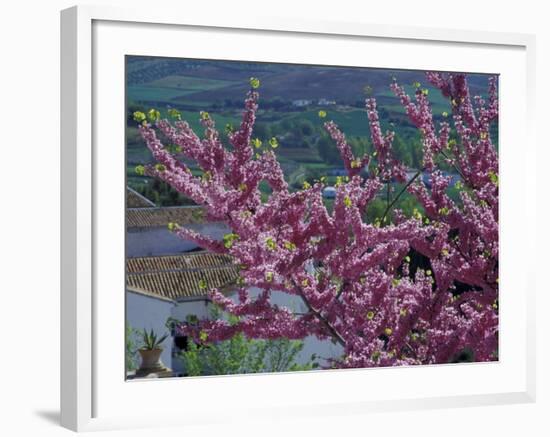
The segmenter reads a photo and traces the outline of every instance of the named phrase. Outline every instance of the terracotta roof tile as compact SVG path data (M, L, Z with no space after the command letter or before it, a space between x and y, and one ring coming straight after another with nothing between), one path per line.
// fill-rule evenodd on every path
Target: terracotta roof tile
M127 186L126 195L126 204L127 208L150 208L157 206L153 202L131 188Z
M182 226L190 224L197 224L204 223L204 212L202 207L196 206L177 206L179 207L143 208L128 208L126 211L126 223L128 228L166 227L171 222L176 223Z
M204 251L206 252L197 252L180 255L160 256L150 257L128 258L126 262L127 273L143 273L161 271L186 270L232 265L232 258L228 255L221 255Z
M202 297L206 295L205 290L200 288L199 283L203 279L209 288L226 288L233 284L238 275L238 267L232 263L231 257L224 255L219 255L207 252L198 252L198 253L167 256L130 258L126 260L127 272L126 282L129 289L162 298L175 300L187 297Z

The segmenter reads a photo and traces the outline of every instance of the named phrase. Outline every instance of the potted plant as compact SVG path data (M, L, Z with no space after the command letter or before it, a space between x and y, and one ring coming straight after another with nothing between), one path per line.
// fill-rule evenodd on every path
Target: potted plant
M149 332L145 328L142 332L142 346L138 351L141 357L141 366L137 373L139 375L145 375L156 372L169 370L164 365L160 359L163 349L161 345L168 336L168 334L165 334L160 337L151 329Z

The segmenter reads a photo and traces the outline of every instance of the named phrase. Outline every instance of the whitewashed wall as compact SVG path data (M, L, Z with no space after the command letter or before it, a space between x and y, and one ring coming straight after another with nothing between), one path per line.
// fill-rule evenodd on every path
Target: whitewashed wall
M127 257L157 256L178 254L199 248L196 244L190 241L181 239L172 233L165 227L151 227L149 228L129 228L127 231L126 243ZM186 227L218 240L221 240L228 231L225 225L217 223L211 223L202 225L190 225Z
M172 316L179 320L184 321L188 315L195 315L199 318L203 318L209 316L209 308L207 300L190 300L186 301L184 300L177 303L174 307L172 311Z
M327 359L340 357L344 350L339 344L335 344L329 340L320 340L313 336L309 336L303 339L304 347L295 361L299 364L305 364L309 362L313 353L318 357L317 362L322 366L327 365ZM271 293L270 302L277 305L286 307L297 313L302 313L308 310L300 297L281 292L275 291ZM251 297L257 297L261 291L259 288L252 288L249 290ZM230 297L235 301L239 300L236 294Z
M165 325L167 319L171 316L174 305L172 302L144 295L127 290L126 295L126 320L132 328L141 330L146 329L148 330L153 329L159 336L167 332ZM172 365L171 350L172 352L172 338L170 337L163 342L163 351L161 357L164 364L169 367Z

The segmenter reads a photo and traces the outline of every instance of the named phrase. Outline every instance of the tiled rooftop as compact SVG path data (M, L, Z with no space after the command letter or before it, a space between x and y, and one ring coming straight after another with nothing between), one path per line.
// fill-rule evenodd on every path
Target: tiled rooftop
M127 186L126 195L126 202L127 208L150 208L157 206L153 202L131 188Z
M128 273L142 273L162 271L186 270L193 269L199 269L213 267L218 267L232 265L232 258L228 255L220 255L204 251L180 255L162 256L150 257L128 258L126 264Z
M200 224L205 222L204 215L204 210L199 206L176 206L178 207L144 208L128 208L126 211L126 223L128 228L166 227L171 222L176 223L182 226L190 224Z
M238 275L238 267L232 263L230 256L224 255L219 255L207 252L196 252L196 253L168 256L130 258L126 260L127 275L126 281L128 289L164 299L176 300L181 298L198 297L203 297L207 294L199 285L200 281L204 280L208 288L229 288L234 282Z

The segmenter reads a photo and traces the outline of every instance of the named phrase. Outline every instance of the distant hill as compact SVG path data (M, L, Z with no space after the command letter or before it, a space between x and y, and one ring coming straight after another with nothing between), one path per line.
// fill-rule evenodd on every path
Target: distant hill
M127 57L127 82L131 98L140 101L147 101L151 98L148 88L156 89L162 97L175 102L222 102L226 100L242 100L249 87L248 80L251 76L261 78L261 99L279 99L291 101L302 99L324 99L334 100L340 104L353 104L365 98L365 87L370 87L373 96L385 98L392 96L388 88L394 76L400 83L410 85L417 81L424 86L428 85L423 72L407 70L393 70L357 67L320 66L232 61L189 60L183 59L147 57ZM469 75L469 82L473 94L485 94L487 85L487 75ZM197 79L204 82L201 88Z
M370 140L370 129L364 103L366 96L376 96L382 128L397 133L393 148L397 158L410 167L419 168L422 155L422 147L418 131L411 123L397 97L393 95L389 87L394 77L411 95L416 90L412 83L419 82L427 91L436 120L443 121L444 112L451 112L449 101L441 96L440 92L429 85L422 71L267 63L128 56L126 65L127 85L127 103L126 152L128 185L144 194L151 195L147 179L135 174L135 166L153 161L152 156L139 135L132 115L134 111L147 111L151 108L157 108L165 118L170 107L179 109L182 116L200 136L203 132L198 111L208 111L221 132L220 139L227 143L226 125L238 126L241 119L244 99L250 87L249 77L257 77L261 80L259 109L253 135L266 143L272 137L277 137L279 144L277 154L289 183L295 187L303 183L342 168L343 164L333 141L329 139L322 124L328 119L337 123L358 154L374 152ZM472 94L486 95L488 75L473 74L468 76ZM183 204L183 199L166 187L157 187L156 195L164 205ZM190 169L198 176L202 172L195 163L189 162ZM318 118L320 109L327 113L327 119ZM498 144L498 134L496 128L491 132ZM328 183L335 183L334 177L328 176Z

